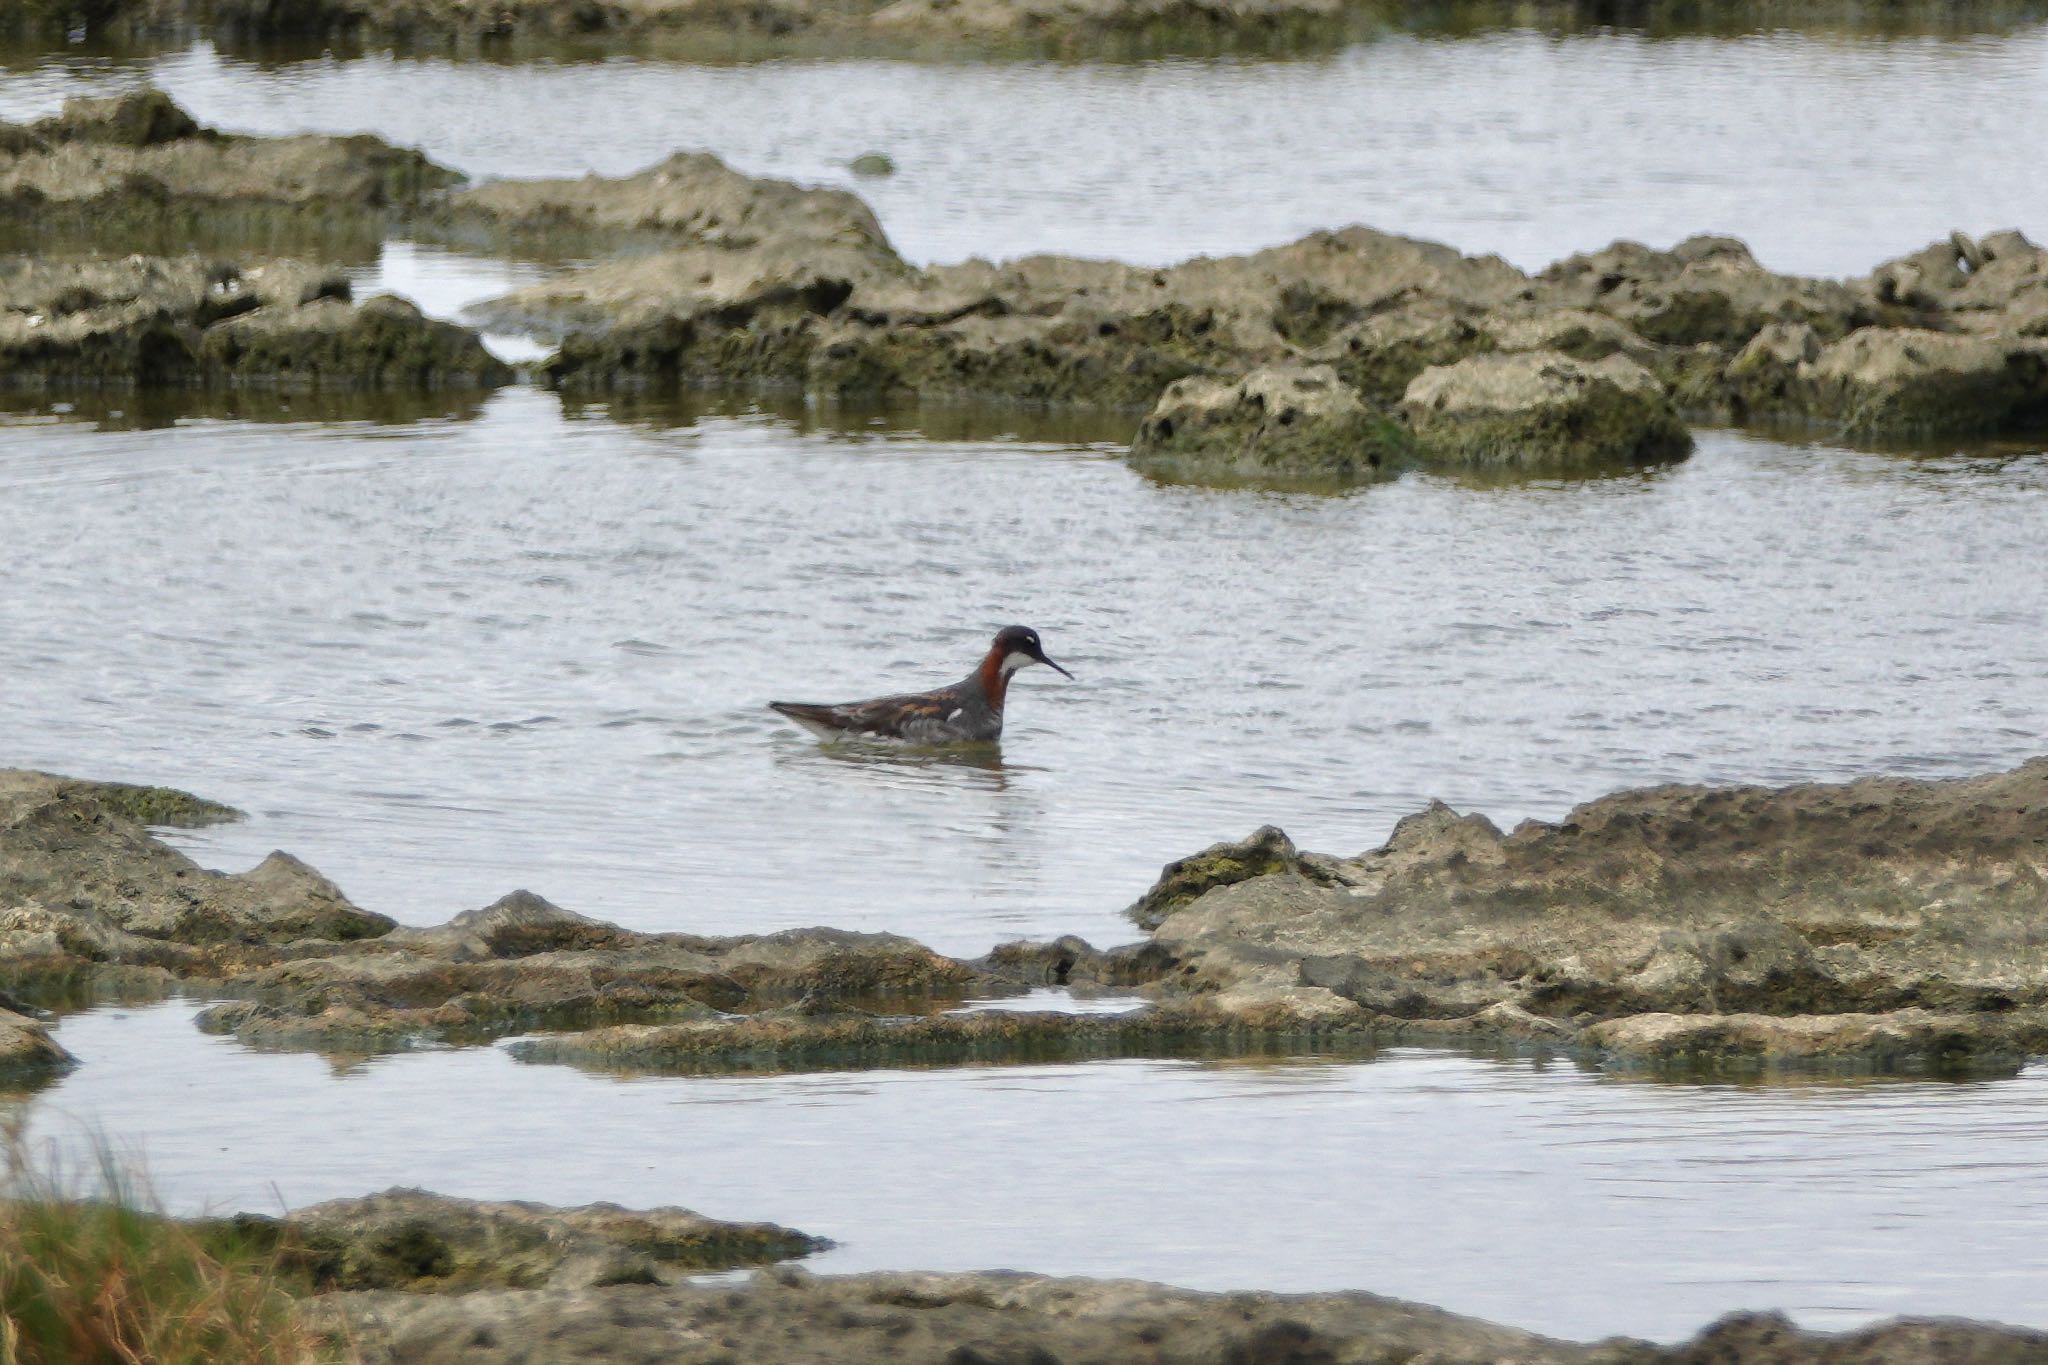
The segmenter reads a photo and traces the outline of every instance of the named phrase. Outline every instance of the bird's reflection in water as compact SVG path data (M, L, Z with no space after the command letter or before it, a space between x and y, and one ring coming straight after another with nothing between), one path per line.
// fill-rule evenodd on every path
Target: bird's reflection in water
M1005 762L1000 743L927 746L847 740L814 745L779 756L777 764L794 767L820 763L865 770L895 786L907 789L1009 791L1014 778L1040 769Z
M849 740L782 749L774 762L811 780L842 781L873 793L881 799L900 801L907 837L972 849L984 887L1000 890L1042 874L1046 831L1044 783L1032 780L1051 771L1039 765L1006 762L999 743L922 746Z

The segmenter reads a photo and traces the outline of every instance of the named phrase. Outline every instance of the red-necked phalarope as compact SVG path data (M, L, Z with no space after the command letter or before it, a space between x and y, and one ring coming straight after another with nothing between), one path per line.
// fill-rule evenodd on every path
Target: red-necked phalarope
M1012 674L1033 663L1043 663L1071 679L1073 675L1045 655L1035 630L1011 625L998 632L981 664L962 681L930 692L898 695L842 704L769 703L771 708L825 739L896 740L919 744L993 742L1001 737L1006 688Z

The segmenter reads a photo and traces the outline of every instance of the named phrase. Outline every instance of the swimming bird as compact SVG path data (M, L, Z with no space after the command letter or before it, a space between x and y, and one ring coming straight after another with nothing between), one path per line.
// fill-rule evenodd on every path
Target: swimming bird
M981 663L964 680L929 692L897 695L841 704L769 703L771 708L823 738L893 740L932 745L997 741L1001 736L1006 689L1013 673L1034 663L1043 663L1071 679L1073 675L1046 656L1034 629L1012 625L999 630Z

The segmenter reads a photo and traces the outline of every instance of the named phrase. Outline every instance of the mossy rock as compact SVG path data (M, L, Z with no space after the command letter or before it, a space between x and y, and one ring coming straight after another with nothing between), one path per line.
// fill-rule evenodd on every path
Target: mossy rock
M1166 865L1154 885L1125 913L1147 932L1157 929L1168 916L1194 902L1210 890L1267 875L1303 871L1298 851L1285 833L1273 826L1262 827L1244 840L1222 842Z
M1134 466L1151 476L1178 480L1306 487L1342 486L1390 475L1411 462L1414 444L1400 425L1367 406L1328 366L1263 368L1235 381L1185 378L1169 386L1141 425L1129 455Z
M1568 470L1682 458L1691 451L1692 439L1663 385L1641 365L1618 354L1588 363L1554 351L1484 354L1419 375L1403 397L1402 410L1424 455L1440 463L1472 467Z

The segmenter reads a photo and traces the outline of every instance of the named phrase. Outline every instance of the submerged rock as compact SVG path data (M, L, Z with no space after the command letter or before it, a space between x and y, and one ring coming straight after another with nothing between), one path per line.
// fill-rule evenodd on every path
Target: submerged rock
M1714 1075L1828 1071L1841 1074L2016 1075L2030 1054L2048 1043L2048 1019L2012 1020L1997 1016L1942 1014L1910 1008L1888 1013L1778 1016L1742 1013L1705 1015L1643 1014L1595 1024L1586 1029L1583 1041L1616 1067Z
M1680 458L1689 453L1693 442L1663 385L1639 364L1619 354L1588 362L1554 351L1487 353L1424 371L1407 386L1401 408L1423 453L1440 462L1477 466L1555 469L1604 464L1638 464Z
M612 1071L655 1071L667 1074L812 1071L880 1067L1049 1063L1136 1057L1362 1055L1372 1050L1370 1031L1357 1017L1335 1022L1276 1003L1261 1011L1225 1011L1197 1002L1178 1002L1116 1014L995 1010L902 1016L793 1010L735 1018L707 1018L693 1023L627 1025L517 1039L505 1046L520 1060Z
M1396 472L1407 463L1413 448L1407 433L1396 423L1370 407L1327 366L1260 368L1236 381L1185 378L1167 387L1141 426L1131 448L1131 463L1146 473L1162 478L1336 484L1355 482Z

